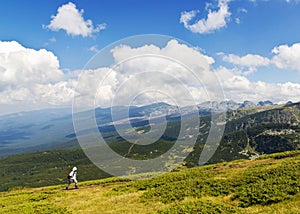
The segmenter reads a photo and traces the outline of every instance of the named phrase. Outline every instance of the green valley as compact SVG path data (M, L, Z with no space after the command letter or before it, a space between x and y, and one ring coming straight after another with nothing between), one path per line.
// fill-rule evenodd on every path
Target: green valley
M227 122L224 134L218 148L208 163L209 164L242 159L253 159L265 154L295 150L300 149L300 128L299 124L300 114L300 103L295 104L276 106L261 107L242 109L227 112ZM55 150L50 150L33 153L15 155L6 157L0 158L0 174L1 178L0 187L0 191L5 191L16 186L31 187L37 187L60 184L65 182L65 175L75 164L79 169L79 180L84 181L110 177L110 175L102 171L91 162L80 148L77 140L70 140L60 145L64 148L71 148L73 149ZM104 132L109 146L117 153L127 158L136 159L146 159L158 157L170 149L173 145L176 138L176 134L180 128L180 121L169 121L167 128L161 139L154 143L149 145L135 145L124 140L114 131ZM192 151L186 158L183 164L182 168L188 168L198 166L198 161L207 137L211 121L211 115L203 115L200 119L199 135L196 143ZM136 131L148 131L149 125L143 125L136 127Z

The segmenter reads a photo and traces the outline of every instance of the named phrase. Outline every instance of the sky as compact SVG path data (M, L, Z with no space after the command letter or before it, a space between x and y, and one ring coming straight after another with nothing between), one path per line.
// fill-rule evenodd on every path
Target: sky
M221 84L223 98L238 101L249 100L256 102L263 100L271 100L277 103L290 101L299 102L300 85L300 0L187 0L141 1L137 0L61 1L10 0L1 2L0 25L0 114L46 108L72 106L73 97L87 95L88 99L93 99L93 103L105 107L112 105L113 98L121 96L132 103L128 98L140 94L147 82L156 82L151 90L163 90L155 100L166 101L172 99L183 104L190 104L181 98L185 96L177 88L183 84L190 93L192 98L198 102L217 99L221 99L213 88L217 84ZM112 61L123 65L109 70L111 62L94 69L87 68L92 58L103 49L107 49ZM167 35L170 39L161 44L151 37L144 36L144 44L134 44L134 36L148 34ZM145 54L154 54L167 57L174 60L151 58L128 61L128 57L140 56ZM153 93L144 93L135 104L142 104L153 101ZM192 69L201 80L199 83L191 78L188 70L178 65L181 63ZM150 74L149 68L159 70L163 75ZM100 84L104 74L110 76ZM133 84L123 84L127 81L140 87L130 87ZM125 101L116 104L126 105ZM88 102L82 98L81 102ZM148 68L145 73L145 64ZM181 62L176 64L173 60Z

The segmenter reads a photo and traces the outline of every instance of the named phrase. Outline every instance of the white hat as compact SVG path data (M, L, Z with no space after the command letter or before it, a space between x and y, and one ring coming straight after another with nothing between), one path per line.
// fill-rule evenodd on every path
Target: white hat
M73 171L76 171L77 169L77 167L73 167Z

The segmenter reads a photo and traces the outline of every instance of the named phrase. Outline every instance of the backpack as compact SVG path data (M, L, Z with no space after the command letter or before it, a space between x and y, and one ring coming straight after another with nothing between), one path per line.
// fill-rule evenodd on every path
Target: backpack
M67 179L71 179L72 177L70 174L72 173L68 173L67 175Z

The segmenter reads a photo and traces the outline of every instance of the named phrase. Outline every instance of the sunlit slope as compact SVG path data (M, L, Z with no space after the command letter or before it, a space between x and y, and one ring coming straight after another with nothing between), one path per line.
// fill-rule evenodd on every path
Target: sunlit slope
M294 151L264 156L254 160L244 160L215 164L172 172L152 179L135 181L129 181L125 179L114 178L85 182L80 182L80 189L64 190L64 185L32 189L17 189L6 192L0 193L0 213L7 213L299 213L300 189L300 151Z

